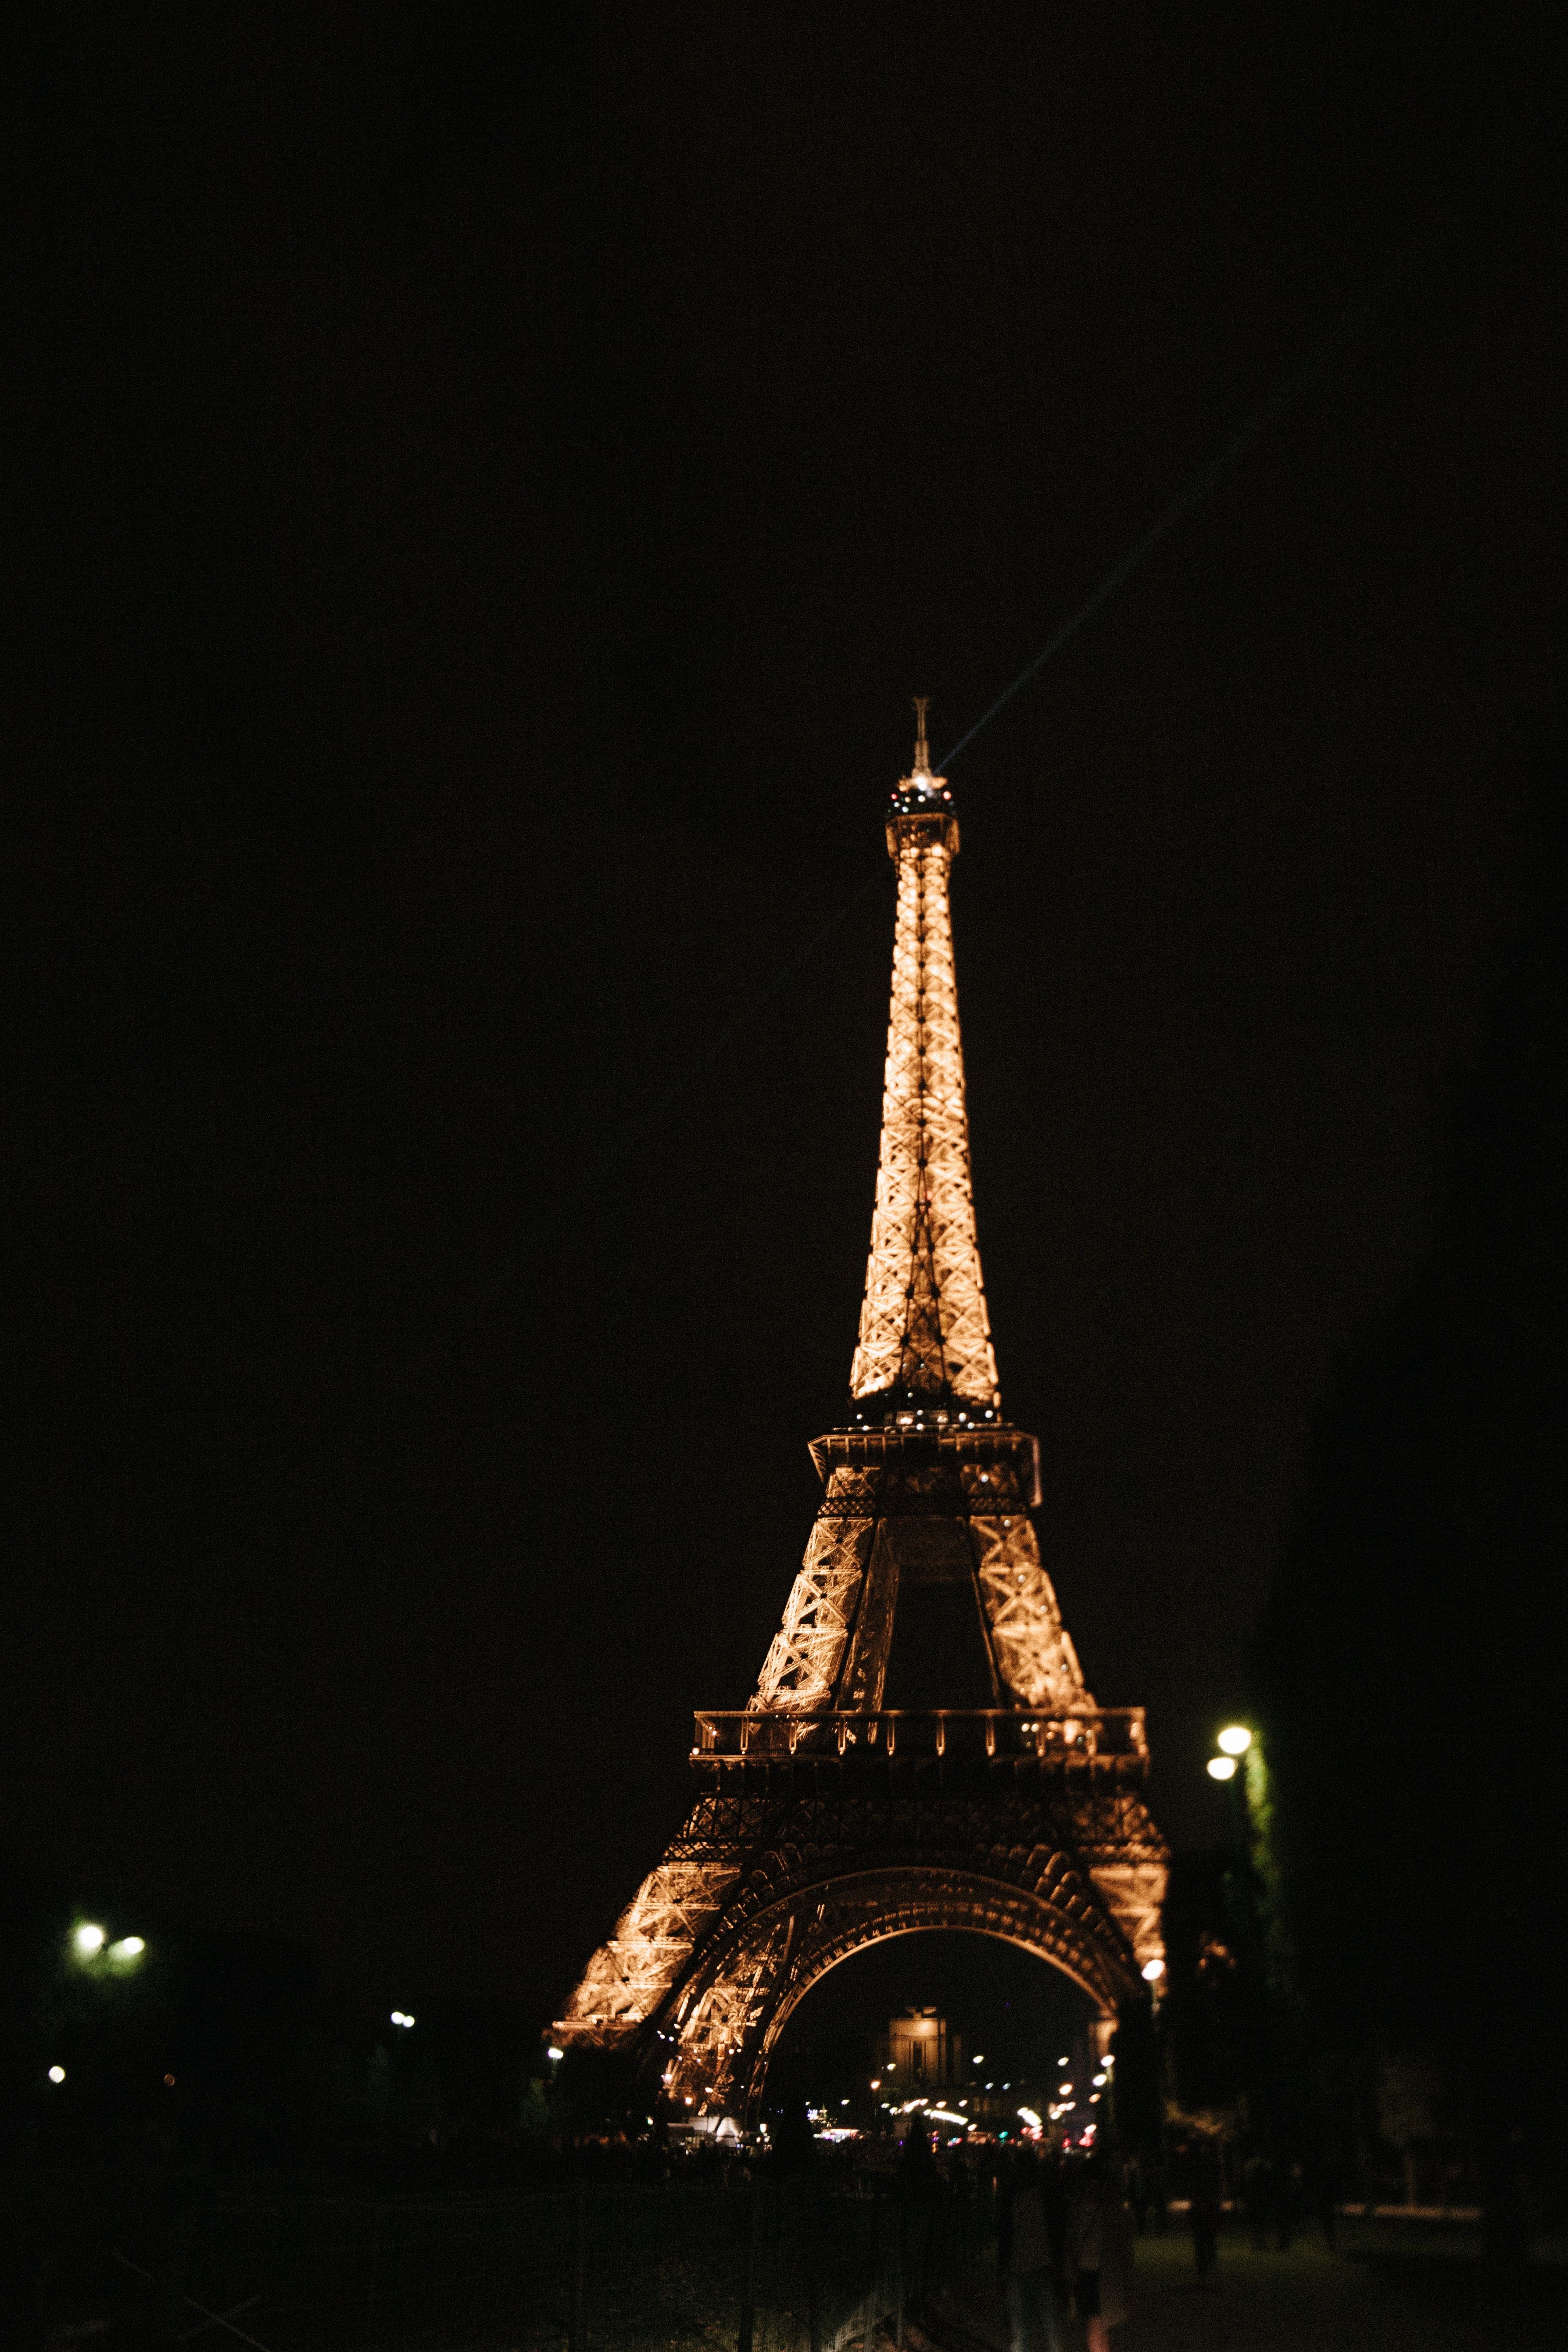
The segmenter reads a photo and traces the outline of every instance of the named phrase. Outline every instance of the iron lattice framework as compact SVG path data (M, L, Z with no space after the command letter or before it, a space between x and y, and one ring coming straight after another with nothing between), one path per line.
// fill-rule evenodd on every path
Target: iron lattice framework
M960 841L946 780L931 774L922 703L913 772L897 790L887 835L898 874L898 906L877 1195L862 1314L849 1386L857 1401L888 1393L996 1405L999 1396L975 1232L964 1081L949 903L949 868Z
M628 2050L656 2070L678 2108L754 2116L772 2051L795 2005L829 1967L885 1937L934 1927L966 1929L1017 1942L1072 1977L1105 2020L1148 1998L1144 1979L1163 1966L1161 1915L1168 1856L1142 1799L1148 1757L1141 1710L1100 1711L1085 1685L1027 1515L1039 1502L1037 1443L1002 1419L975 1233L947 888L959 833L946 781L930 772L922 704L913 772L895 790L887 838L898 872L898 919L877 1202L851 1391L860 1411L811 1447L825 1496L754 1696L744 1711L699 1714L691 1759L700 1790L688 1821L586 1968L555 2031L560 2040ZM971 1621L990 1703L909 1708L884 1704L900 1614L933 1585Z

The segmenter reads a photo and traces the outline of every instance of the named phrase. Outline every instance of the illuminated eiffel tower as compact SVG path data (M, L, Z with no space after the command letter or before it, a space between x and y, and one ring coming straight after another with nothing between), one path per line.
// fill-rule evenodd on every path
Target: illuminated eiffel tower
M1062 1970L1091 1998L1103 2049L1119 2014L1144 2011L1163 1968L1161 1915L1168 1854L1142 1801L1148 1756L1142 1708L1100 1709L1085 1685L1027 1515L1039 1501L1037 1442L1004 1420L975 1234L948 891L960 834L947 781L931 772L922 700L913 769L893 792L886 835L898 876L898 908L879 1179L848 1419L811 1445L825 1497L755 1693L744 1710L698 1712L691 1760L698 1792L688 1820L586 1968L555 2031L558 2041L626 2051L661 2079L675 2113L755 2119L771 2053L793 2009L826 1969L876 1941L921 1929L972 1930L1019 1945Z

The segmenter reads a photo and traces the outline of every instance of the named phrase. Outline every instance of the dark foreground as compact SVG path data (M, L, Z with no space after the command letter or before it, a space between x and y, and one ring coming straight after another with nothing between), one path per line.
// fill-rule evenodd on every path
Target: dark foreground
M1409 2248L1395 2231L1352 2231L1337 2254L1317 2244L1299 2245L1288 2253L1254 2253L1243 2244L1226 2244L1214 2284L1199 2288L1184 2238L1143 2239L1138 2246L1140 2300L1135 2315L1112 2336L1116 2352L1489 2352L1506 2346L1521 2352L1557 2352L1568 2339L1568 2271L1540 2266L1505 2296L1488 2286L1466 2243ZM960 2352L1006 2346L994 2286L948 2304L929 2339ZM1063 2352L1079 2352L1084 2330L1070 2320L1063 2330Z
M361 2197L258 2187L151 2201L120 2194L35 2210L7 2263L5 2352L147 2352L179 2342L263 2352L1006 2352L991 2198L982 2190L911 2206L887 2179L847 2171L778 2184L735 2168L702 2177L642 2182L588 2181L487 2197ZM1254 2252L1239 2230L1224 2234L1216 2275L1200 2286L1184 2231L1139 2241L1139 2305L1114 2338L1118 2352L1513 2352L1568 2344L1568 2269L1557 2246L1538 2242L1532 2268L1500 2287L1479 2266L1475 2231L1387 2221L1347 2221L1337 2252L1307 2241L1287 2252ZM1066 2320L1062 2352L1078 2352L1084 2331Z

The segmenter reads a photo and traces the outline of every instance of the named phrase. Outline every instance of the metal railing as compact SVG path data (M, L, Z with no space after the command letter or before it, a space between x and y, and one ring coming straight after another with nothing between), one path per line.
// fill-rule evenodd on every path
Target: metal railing
M1148 1759L1142 1707L1046 1714L1004 1709L882 1710L868 1711L696 1710L693 1759L730 1761L846 1758L850 1751L886 1757L1027 1759L1072 1766L1125 1759Z

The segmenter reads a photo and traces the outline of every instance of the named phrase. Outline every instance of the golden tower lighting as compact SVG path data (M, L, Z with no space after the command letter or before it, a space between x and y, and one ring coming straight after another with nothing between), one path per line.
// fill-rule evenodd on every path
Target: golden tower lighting
M1146 2006L1163 1974L1161 1910L1168 1855L1142 1799L1149 1754L1141 1707L1099 1708L1065 1630L1028 1513L1040 1501L1037 1441L1004 1420L976 1237L948 886L960 836L950 784L931 771L921 701L914 761L892 793L886 834L898 880L893 971L872 1235L846 1421L811 1444L825 1496L752 1697L744 1709L699 1709L691 1760L698 1792L686 1822L585 1968L554 2031L556 2042L626 2050L678 2114L755 2119L772 2053L794 2007L827 1969L887 1936L962 1927L1022 1945L1077 1981L1097 2010L1094 2041L1103 2055L1119 2011ZM921 1625L952 1627L952 1641L919 1648ZM900 1705L924 1673L942 1687Z

